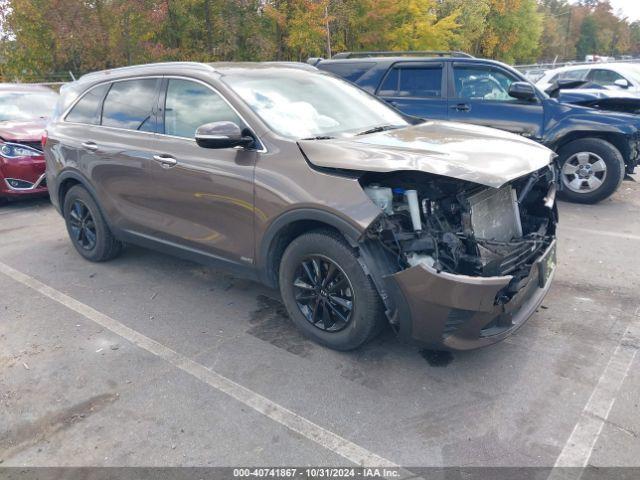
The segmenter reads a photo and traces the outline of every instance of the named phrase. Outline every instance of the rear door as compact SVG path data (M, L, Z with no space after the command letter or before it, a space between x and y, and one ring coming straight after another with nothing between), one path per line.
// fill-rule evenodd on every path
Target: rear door
M388 71L384 77L376 93L381 98L405 113L411 115L427 119L447 119L447 102L445 94L446 76L446 71L444 67L444 62L396 62Z
M100 125L92 126L85 130L81 149L84 167L90 176L98 194L100 203L107 211L109 219L116 228L127 231L142 231L147 234L153 234L148 221L154 210L152 203L156 195L154 186L150 181L149 173L153 161L155 133L157 128L157 112L156 107L159 88L162 81L161 77L146 77L142 78L118 80L111 83L102 104L100 112Z
M492 127L504 130L537 140L542 139L544 116L544 109L540 97L533 100L519 100L508 95L508 91L511 83L522 80L506 69L493 65L480 63L462 62L453 62L449 85L448 111L450 120Z

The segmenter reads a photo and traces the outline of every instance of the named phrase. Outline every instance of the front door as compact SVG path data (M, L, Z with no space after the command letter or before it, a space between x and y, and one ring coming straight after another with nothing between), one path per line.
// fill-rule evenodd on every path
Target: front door
M480 64L472 64L465 62L453 63L452 80L449 87L450 93L448 103L450 120L497 128L521 135L536 140L541 140L543 131L544 111L541 99L529 100L521 100L511 97L508 93L511 83L521 80L507 70L494 65Z
M169 78L164 80L159 106L159 134L154 141L154 160L149 169L149 179L155 190L154 211L154 227L160 240L181 245L231 262L244 264L251 263L254 257L254 235L253 231L254 209L253 185L254 167L260 153L254 150L239 148L213 149L199 147L194 140L195 130L202 124L218 121L231 121L246 129L243 121L218 92L211 87L198 81L179 78Z

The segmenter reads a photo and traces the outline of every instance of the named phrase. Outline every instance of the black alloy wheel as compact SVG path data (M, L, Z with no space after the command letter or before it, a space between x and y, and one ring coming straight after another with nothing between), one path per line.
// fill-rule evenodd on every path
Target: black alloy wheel
M86 259L93 262L103 262L116 257L122 249L122 244L112 233L101 212L100 208L90 193L81 185L74 185L68 191L62 200L62 210L68 233L74 247L79 254Z
M69 213L69 227L72 239L78 246L85 250L89 251L95 248L97 241L97 234L95 222L91 213L86 204L77 198L72 204Z
M328 258L320 255L313 255L304 258L296 270L293 283L296 304L307 321L320 330L327 332L338 332L346 328L351 321L354 302L354 291L350 281L345 273L338 265Z

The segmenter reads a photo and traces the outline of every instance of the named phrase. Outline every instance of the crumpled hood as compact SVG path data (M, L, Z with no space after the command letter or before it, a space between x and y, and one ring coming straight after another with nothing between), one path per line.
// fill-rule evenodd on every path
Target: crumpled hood
M47 122L47 119L36 119L28 121L8 121L0 122L0 138L9 141L40 141Z
M549 164L554 157L553 152L540 144L522 137L495 129L451 122L429 121L419 125L351 138L323 140L300 140L299 145L309 162L320 167L377 172L413 170L459 179L497 188L510 181L540 169Z

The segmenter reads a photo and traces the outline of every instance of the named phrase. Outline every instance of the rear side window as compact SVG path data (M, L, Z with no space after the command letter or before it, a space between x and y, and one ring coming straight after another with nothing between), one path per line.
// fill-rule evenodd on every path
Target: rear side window
M244 128L240 118L221 96L206 86L189 80L169 79L165 103L164 134L188 138L194 138L195 131L200 126L207 123L222 121L231 121Z
M155 132L155 122L154 107L157 96L157 86L160 79L141 79L122 81L113 83L105 99L102 112L102 125L140 131Z
M389 72L384 80L378 93L379 96L437 98L442 96L442 66L438 66L417 68L413 67L408 67L392 68Z
M561 80L583 80L587 76L588 70L586 69L580 69L578 70L571 70L559 73L559 77L557 77Z
M70 122L89 124L99 124L100 117L99 110L103 98L110 85L105 83L104 85L100 85L88 91L76 104L67 115L66 120Z
M319 68L334 74L354 83L363 76L368 71L376 65L375 62L359 62L355 63L345 62L338 62L325 64L320 63Z

